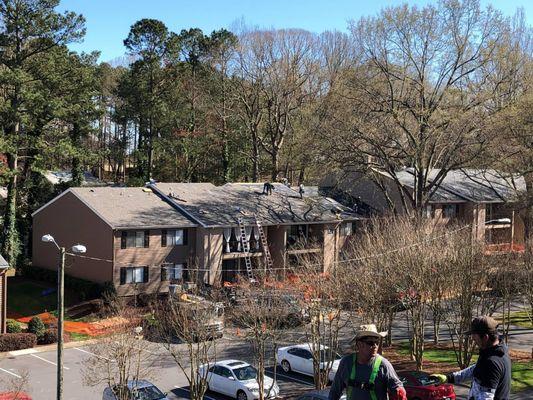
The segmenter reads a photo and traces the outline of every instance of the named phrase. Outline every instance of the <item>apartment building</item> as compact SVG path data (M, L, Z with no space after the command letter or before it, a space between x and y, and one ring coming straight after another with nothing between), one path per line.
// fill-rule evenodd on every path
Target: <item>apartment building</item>
M285 268L303 254L313 254L321 260L325 270L333 266L359 217L335 201L321 196L303 197L296 191L281 184L275 184L271 195L263 193L263 184L228 184L218 187L208 183L156 183L143 188L102 187L69 189L33 213L33 266L56 270L57 262L57 248L40 240L43 235L51 234L60 245L67 247L79 243L88 247L84 257L72 256L68 258L66 274L100 283L113 282L119 295L130 295L140 292L152 293L169 291L169 284L186 281L200 281L212 285L235 280L238 275L245 275L245 258L251 259L253 269L264 265L265 251L260 240L257 222L261 225L272 260L272 269L279 270ZM240 233L239 218L251 251L245 253Z

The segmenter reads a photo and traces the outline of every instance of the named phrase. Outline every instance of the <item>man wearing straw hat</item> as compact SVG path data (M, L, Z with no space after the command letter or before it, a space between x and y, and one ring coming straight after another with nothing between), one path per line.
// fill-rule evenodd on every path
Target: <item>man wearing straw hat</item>
M346 390L347 400L407 400L406 392L391 363L377 352L383 338L388 332L379 332L374 324L368 325L361 325L351 343L355 345L355 352L342 358L329 393L329 400L339 400L344 390Z

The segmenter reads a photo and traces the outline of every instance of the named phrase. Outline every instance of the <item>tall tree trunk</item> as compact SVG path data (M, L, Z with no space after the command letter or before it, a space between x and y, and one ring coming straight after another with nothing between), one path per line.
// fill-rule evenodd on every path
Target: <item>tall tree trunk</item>
M259 145L257 136L257 132L254 128L251 133L252 133L252 168L252 182L258 182L259 180L259 164L260 163L259 156L260 158L259 151Z
M18 153L8 153L7 158L10 175L7 188L8 192L4 215L1 253L6 259L10 266L15 267L19 250L19 240L16 222L18 170ZM19 131L19 124L16 122L15 131L17 135Z
M71 161L71 167L72 183L71 181L73 187L80 187L83 182L83 173L81 161L79 156L75 155ZM78 123L74 123L73 128L70 132L71 139L72 143L76 150L79 150L81 146L81 134L80 127ZM105 160L105 156L103 159Z

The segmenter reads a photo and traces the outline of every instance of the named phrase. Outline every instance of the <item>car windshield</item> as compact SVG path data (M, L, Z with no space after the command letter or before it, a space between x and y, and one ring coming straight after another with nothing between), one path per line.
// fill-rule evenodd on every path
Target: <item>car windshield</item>
M247 380L254 379L257 377L257 372L255 368L251 366L248 366L240 368L234 369L232 370L239 381L243 381Z
M138 388L134 390L135 395L134 399L137 400L156 400L163 399L165 398L165 394L160 391L157 387L153 386L148 386L146 387Z

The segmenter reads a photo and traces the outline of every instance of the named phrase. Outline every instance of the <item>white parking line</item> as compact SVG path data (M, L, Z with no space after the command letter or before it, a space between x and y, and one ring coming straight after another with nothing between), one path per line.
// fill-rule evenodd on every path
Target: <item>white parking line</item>
M276 375L281 376L283 377L294 381L297 382L311 386L314 386L314 384L309 382L298 379L278 372L276 372ZM273 373L271 373L269 374L273 375Z
M20 379L22 379L22 377L10 371L6 370L2 368L0 368L0 371L2 371L6 373L16 377Z
M174 388L178 389L183 390L190 393L190 390L189 389L177 386L174 386ZM203 398L209 400L217 400L211 397L207 396L204 394Z
M50 364L57 366L57 364L53 362L43 358L34 354L30 354L30 356L34 357ZM69 370L69 368L65 366L63 366L63 369L68 370Z
M101 356L86 350L79 348L75 347L72 349L74 349L87 354L112 362L115 362L110 360L110 359L103 356Z

